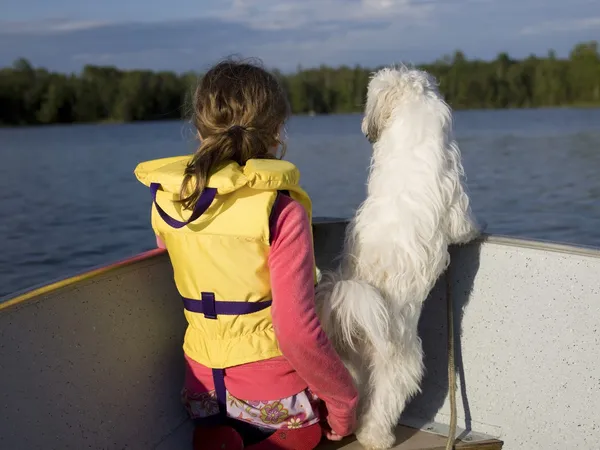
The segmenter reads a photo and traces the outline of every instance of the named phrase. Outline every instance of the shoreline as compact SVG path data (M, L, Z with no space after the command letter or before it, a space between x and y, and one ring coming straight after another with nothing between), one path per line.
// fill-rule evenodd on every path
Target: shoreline
M188 122L188 119L174 119L170 118L168 119L125 121L113 120L109 119L100 121L86 122L44 123L29 123L14 125L0 124L0 130L7 129L42 128L73 126L82 126L123 125L146 124L153 122L161 123L164 122ZM453 112L479 112L502 111L519 111L542 110L562 110L566 109L581 110L587 110L600 109L600 103L576 103L578 104L553 106L521 107L497 108L453 108ZM289 117L306 117L315 118L333 116L339 116L362 115L362 111L354 112L318 113L294 113Z

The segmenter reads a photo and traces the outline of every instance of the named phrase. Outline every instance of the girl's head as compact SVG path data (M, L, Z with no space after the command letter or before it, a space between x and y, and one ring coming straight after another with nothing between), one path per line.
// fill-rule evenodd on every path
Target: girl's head
M285 92L275 77L260 67L248 63L229 61L225 61L216 65L205 74L195 92L193 108L193 122L197 130L201 144L186 169L180 196L183 206L189 209L196 203L205 186L211 170L228 161L234 161L243 166L249 159L264 158L275 158L278 147L285 149L281 136L284 124L288 117L290 109Z

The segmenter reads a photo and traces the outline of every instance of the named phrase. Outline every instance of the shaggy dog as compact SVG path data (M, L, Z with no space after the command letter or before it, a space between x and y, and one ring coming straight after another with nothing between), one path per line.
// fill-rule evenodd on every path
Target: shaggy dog
M478 235L478 227L472 216L462 180L463 170L459 150L451 134L452 120L451 111L438 92L435 80L423 71L401 67L383 69L375 74L369 83L365 115L361 128L373 146L367 197L348 227L339 270L324 274L317 290L317 307L324 329L352 374L361 394L357 438L364 448L387 449L394 445L396 426L408 400L418 392L424 369L422 347L417 328L422 305L439 277L449 265L448 245L468 242Z

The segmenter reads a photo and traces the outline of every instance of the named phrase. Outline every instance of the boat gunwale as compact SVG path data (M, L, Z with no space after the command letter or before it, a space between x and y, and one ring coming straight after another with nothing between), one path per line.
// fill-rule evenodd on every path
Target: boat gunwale
M578 256L583 256L596 258L600 258L600 248L598 247L576 244L572 244L536 239L515 237L498 234L486 234L476 240L482 242L521 248L548 251L555 253L560 253Z
M165 249L157 248L140 253L131 257L107 264L98 266L89 270L45 284L41 284L12 293L0 298L0 312L39 296L50 293L61 288L65 287L103 275L117 269L126 267L136 263L153 259L166 253ZM501 235L494 235L485 233L467 245L475 242L495 244L527 249L539 250L586 257L600 258L600 248L595 247L516 237ZM312 225L337 224L347 225L349 220L330 218L316 218Z
M66 287L82 282L90 280L94 278L111 272L115 270L153 259L166 253L165 249L158 248L149 250L127 258L119 260L115 262L94 267L89 270L59 279L48 283L39 284L29 288L24 289L0 298L0 312L13 306L18 305L26 301L42 295L51 293L61 288Z
M511 236L499 234L484 233L466 246L477 242L484 243L489 243L529 249L548 251L556 253L564 253L572 255L586 256L600 258L600 247L586 245L544 240L525 237ZM348 224L349 220L339 219L319 218L319 222L315 222L315 224ZM454 247L460 247L459 244Z

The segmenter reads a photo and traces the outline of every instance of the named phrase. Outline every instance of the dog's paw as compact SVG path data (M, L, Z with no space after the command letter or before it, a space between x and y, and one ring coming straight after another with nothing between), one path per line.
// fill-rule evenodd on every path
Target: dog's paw
M379 428L361 427L356 434L357 439L364 449L369 450L386 450L391 448L395 444L396 438L393 432L387 430L383 430Z

